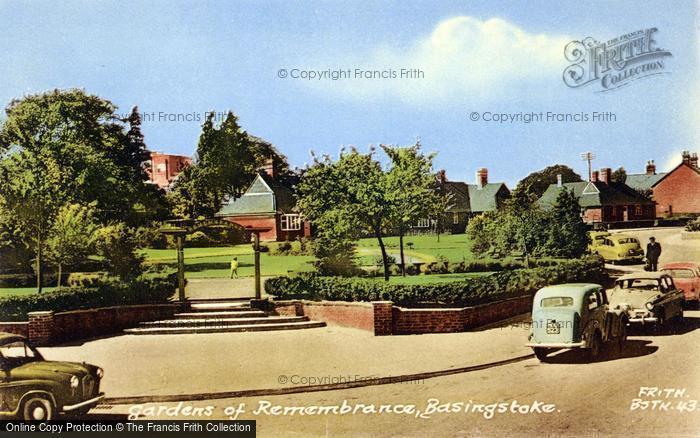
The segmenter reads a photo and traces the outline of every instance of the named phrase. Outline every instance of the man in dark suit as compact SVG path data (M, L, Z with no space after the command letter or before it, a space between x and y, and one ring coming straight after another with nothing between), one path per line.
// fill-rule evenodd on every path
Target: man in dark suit
M661 245L656 241L654 237L650 237L646 252L646 257L648 262L649 270L652 271L657 271L658 267L658 261L660 257L662 250Z

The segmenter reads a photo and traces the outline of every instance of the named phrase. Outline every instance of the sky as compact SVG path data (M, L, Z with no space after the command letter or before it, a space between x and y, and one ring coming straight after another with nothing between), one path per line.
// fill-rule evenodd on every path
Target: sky
M206 111L236 113L244 130L272 142L296 167L311 162L310 153L337 155L342 146L409 145L420 139L425 151L436 152L435 169L445 169L449 179L473 182L477 168L488 167L490 181L504 181L512 186L529 173L555 163L568 164L584 176L588 170L579 153L595 152L594 168L623 166L631 173L643 172L647 160L655 159L661 171L677 165L682 150L700 151L700 100L699 65L700 6L697 1L440 1L436 2L284 1L115 1L25 2L0 0L0 105L15 98L56 88L78 87L112 101L124 114L137 104L144 116L143 132L151 150L193 155ZM612 91L599 92L596 83L574 89L567 86L561 77L569 64L563 52L569 42L591 37L601 42L653 27L656 46L672 53L663 59L664 74L649 76ZM494 122L492 114L540 114L614 114L614 120L580 121Z

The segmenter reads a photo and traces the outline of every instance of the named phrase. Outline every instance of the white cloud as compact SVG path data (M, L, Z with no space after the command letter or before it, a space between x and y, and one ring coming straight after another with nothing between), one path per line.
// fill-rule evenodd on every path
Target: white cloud
M381 47L369 54L355 57L351 65L370 70L417 68L425 72L425 79L412 79L348 80L336 81L330 88L327 81L317 82L325 89L331 88L353 97L365 99L375 96L397 97L404 101L416 103L441 102L463 98L473 100L486 100L511 95L518 92L527 93L528 88L546 83L555 88L566 65L563 52L565 45L573 39L570 37L530 33L503 19L493 18L484 21L468 16L458 16L440 22L430 34L419 39L407 48ZM347 65L347 56L343 61L325 62L327 67Z

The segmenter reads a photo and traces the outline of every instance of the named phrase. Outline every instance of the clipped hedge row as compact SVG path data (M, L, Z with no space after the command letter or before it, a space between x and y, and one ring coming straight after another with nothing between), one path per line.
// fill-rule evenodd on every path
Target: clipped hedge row
M563 261L553 266L499 272L487 276L450 283L427 285L409 285L393 284L360 278L324 277L313 274L303 274L292 277L276 277L266 280L265 285L266 292L278 299L289 299L300 298L314 300L347 301L368 301L387 300L399 305L409 307L431 303L454 306L472 306L528 294L533 294L539 289L547 285L574 282L591 282L605 284L609 280L602 261L599 257L586 259Z
M27 313L34 311L51 311L58 312L79 309L141 304L158 304L168 302L177 287L177 276L174 272L164 274L145 274L130 283L126 283L116 278L108 277L96 284L88 286L75 286L44 293L0 298L0 321L23 321L27 319Z

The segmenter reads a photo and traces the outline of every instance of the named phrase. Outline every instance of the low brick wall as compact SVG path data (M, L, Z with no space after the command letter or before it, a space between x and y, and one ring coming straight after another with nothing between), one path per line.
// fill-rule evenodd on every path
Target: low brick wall
M477 306L460 308L406 308L395 306L389 301L367 303L358 302L325 301L319 302L302 300L274 301L270 304L278 314L288 316L307 316L311 319L323 321L330 325L336 325L373 331L376 336L460 332L474 329L527 313L531 310L532 297L527 295L510 299Z
M86 309L56 313L49 311L28 313L27 334L30 340L36 345L42 346L51 345L73 340L88 339L121 332L123 329L137 326L140 322L151 321L172 317L178 308L178 304L155 304L151 305L118 306L93 309Z
M17 334L24 336L28 336L29 332L28 327L28 322L0 322L0 332L10 333Z

